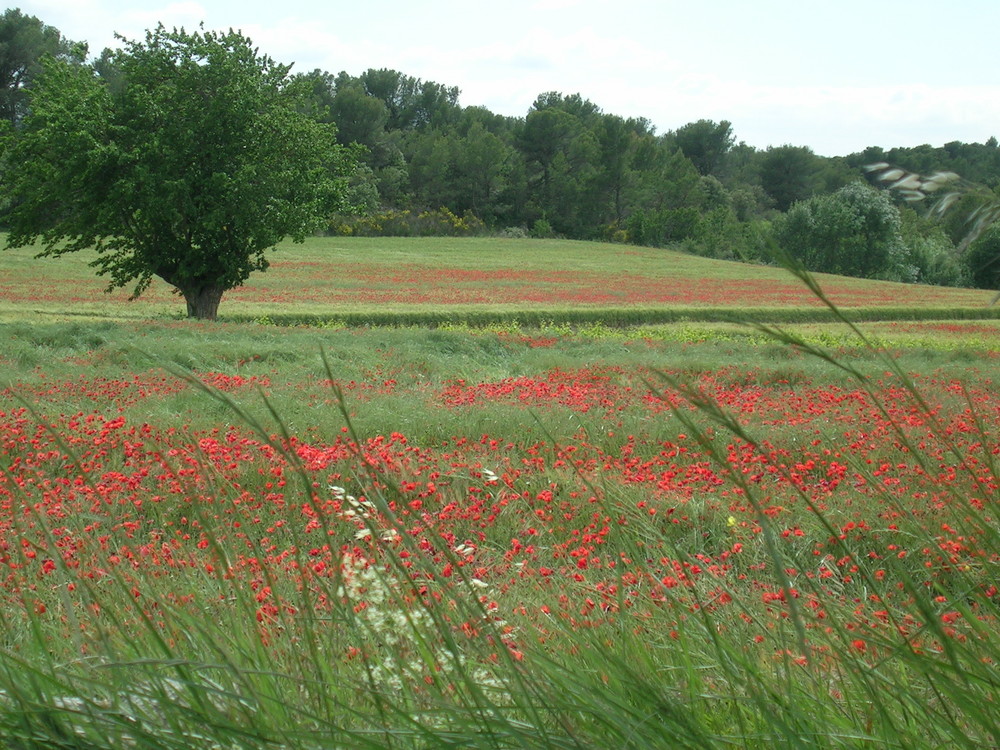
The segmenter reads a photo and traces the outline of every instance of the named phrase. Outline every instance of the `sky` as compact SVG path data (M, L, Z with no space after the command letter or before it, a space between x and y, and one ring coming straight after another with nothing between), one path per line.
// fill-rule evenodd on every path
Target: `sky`
M507 0L488 2L445 0L211 0L40 0L12 5L56 28L69 40L87 42L92 55L120 44L114 34L138 41L154 26L241 30L263 53L304 73L315 69L357 75L370 68L391 68L416 78L459 88L461 106L483 106L496 113L523 117L539 94L551 91L584 96L608 113L648 119L660 134L700 119L731 122L735 138L759 149L787 144L809 147L822 156L845 155L872 146L942 145L950 141L983 142L1000 132L1000 3L995 0L839 0L835 3L804 0Z

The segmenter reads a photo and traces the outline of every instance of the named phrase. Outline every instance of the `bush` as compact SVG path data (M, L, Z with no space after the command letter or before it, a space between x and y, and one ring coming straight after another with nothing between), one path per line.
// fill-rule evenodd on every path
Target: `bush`
M795 204L776 224L776 239L780 247L793 258L797 258L808 270L865 278L877 278L896 281L915 281L919 270L910 263L908 251L901 234L901 220L898 209L893 205L888 195L860 182L855 182L830 195L817 196Z
M443 206L438 209L419 212L408 210L388 210L362 217L343 216L337 217L331 222L328 234L364 236L478 236L486 233L486 226L478 217L467 211L461 218Z
M963 286L968 284L969 276L964 264L959 257L954 244L938 221L918 215L913 209L903 208L900 212L902 223L901 232L909 254L909 261L917 271L916 282L941 286Z
M604 241L619 244L625 244L630 243L631 239L628 231L620 225L618 221L614 221L602 227L598 236Z
M940 286L967 286L970 278L968 271L956 252L952 242L943 234L940 238L928 237L914 238L908 245L910 262L917 270L917 283Z
M556 237L552 226L548 220L544 219L539 219L534 222L530 234L532 238L540 239Z
M685 243L689 251L700 256L729 260L741 259L743 248L746 243L746 226L740 223L731 207L725 206L711 210L701 216L692 239Z
M972 283L975 287L987 289L1000 289L1000 226L994 225L983 233L979 238L971 244L963 256L964 264Z
M650 210L641 209L632 214L626 222L626 228L631 241L636 244L658 247L685 240L694 237L697 233L700 220L700 212L695 207L681 207L668 209Z

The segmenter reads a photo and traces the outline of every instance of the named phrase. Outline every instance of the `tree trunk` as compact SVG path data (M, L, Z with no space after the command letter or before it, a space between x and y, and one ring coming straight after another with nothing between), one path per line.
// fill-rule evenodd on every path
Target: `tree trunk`
M219 305L224 292L222 288L214 286L208 286L181 290L186 301L188 317L207 320L216 320Z

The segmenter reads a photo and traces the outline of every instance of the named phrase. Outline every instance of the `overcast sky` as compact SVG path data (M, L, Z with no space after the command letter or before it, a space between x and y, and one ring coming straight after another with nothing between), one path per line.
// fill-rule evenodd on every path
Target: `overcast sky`
M697 119L730 120L737 139L759 148L782 144L804 145L825 156L847 154L871 146L942 145L948 141L982 142L1000 133L1000 3L995 0L840 0L836 3L807 0L495 0L489 3L451 0L269 0L186 0L40 0L13 6L59 29L67 39L87 42L93 55L115 44L115 32L135 40L156 25L242 30L263 52L301 72L317 69L358 74L369 68L392 68L414 77L459 87L462 106L480 105L500 114L523 116L541 92L579 93L613 115L647 117L661 134Z

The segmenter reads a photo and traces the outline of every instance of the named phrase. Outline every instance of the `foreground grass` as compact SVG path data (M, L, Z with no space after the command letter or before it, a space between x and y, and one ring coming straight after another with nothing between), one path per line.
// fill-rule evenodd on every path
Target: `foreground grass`
M0 656L0 732L9 747L983 747L997 742L996 576L1000 543L995 530L997 419L996 354L979 327L955 330L929 323L872 329L883 348L867 349L835 327L803 326L797 346L786 346L745 327L696 325L628 330L315 329L170 323L6 325L0 362L10 387L2 396L3 641Z

